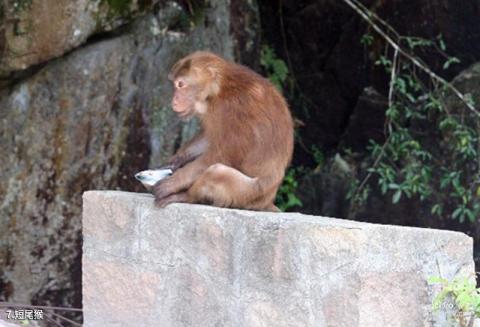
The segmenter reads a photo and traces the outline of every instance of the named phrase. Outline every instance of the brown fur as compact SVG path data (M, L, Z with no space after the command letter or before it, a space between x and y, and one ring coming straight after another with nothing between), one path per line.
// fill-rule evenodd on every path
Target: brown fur
M285 100L275 87L267 80L246 67L229 62L220 57L208 52L196 52L177 62L168 77L175 82L180 80L188 84L183 88L176 88L172 102L175 111L182 115L197 115L200 119L203 131L188 144L180 149L170 161L175 172L171 177L160 182L153 188L157 204L162 207L172 202L207 203L218 206L262 210L277 210L273 203L293 151L293 123ZM194 108L206 108L206 112L199 111Z

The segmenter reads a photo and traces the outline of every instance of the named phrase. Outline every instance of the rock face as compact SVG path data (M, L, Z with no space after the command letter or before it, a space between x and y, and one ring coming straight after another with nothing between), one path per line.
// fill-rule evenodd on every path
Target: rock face
M128 21L133 17L151 7L153 1L129 0L114 1L110 0L77 0L73 1L43 0L1 0L0 9L0 77L6 77L10 73L21 70L59 56L85 42L89 36L96 33L110 31Z
M81 307L81 194L87 189L106 189L143 190L142 186L133 178L133 174L150 166L158 166L183 142L195 132L195 123L182 124L169 107L171 95L170 83L167 79L168 70L175 61L194 50L209 49L233 60L233 37L230 33L230 2L222 0L212 0L200 10L198 19L192 22L179 3L174 1L156 1L156 9L124 26L113 34L103 34L101 38L90 40L85 45L43 65L6 88L0 89L0 209L0 301L4 301L74 307ZM133 5L150 1L78 1L46 1L55 13L67 5L77 9L97 3L124 3ZM76 43L65 45L59 41L55 54L45 55L42 60L58 55ZM35 10L43 1L23 1L30 4L25 10ZM81 19L87 12L76 16L73 11L71 19ZM36 18L44 25L47 18L40 15ZM48 34L56 43L55 36Z
M446 311L432 313L431 304L436 291L426 281L428 277L441 275L446 278L473 274L472 239L463 234L455 232L371 224L291 213L286 214L228 210L205 206L176 204L163 209L154 208L151 195L108 191L90 191L83 195L83 305L85 326L388 326L448 326Z

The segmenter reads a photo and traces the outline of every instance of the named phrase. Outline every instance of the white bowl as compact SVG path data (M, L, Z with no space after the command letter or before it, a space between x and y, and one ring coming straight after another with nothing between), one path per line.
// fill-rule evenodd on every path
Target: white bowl
M146 188L154 186L157 182L170 176L174 172L170 169L157 169L155 170L147 170L139 172L135 174L135 178L141 182Z

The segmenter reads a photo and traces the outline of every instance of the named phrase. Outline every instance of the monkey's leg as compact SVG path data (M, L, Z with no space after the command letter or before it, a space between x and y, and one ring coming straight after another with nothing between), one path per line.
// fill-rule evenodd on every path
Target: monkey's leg
M276 188L273 188L273 197L271 187L265 187L264 183L261 183L259 179L250 177L231 167L221 164L215 164L208 167L208 169L196 180L187 193L189 203L205 203L220 207L224 207L241 208L257 210L269 210L273 211L273 206L272 201Z
M271 205L265 208L266 211L277 212L281 212L281 210L276 206L272 203Z

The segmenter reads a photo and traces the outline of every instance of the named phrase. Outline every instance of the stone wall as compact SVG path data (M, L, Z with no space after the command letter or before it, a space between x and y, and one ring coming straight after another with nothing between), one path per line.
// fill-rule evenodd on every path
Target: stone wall
M432 301L438 290L426 282L430 276L440 276L450 279L457 275L468 276L473 275L472 238L457 232L371 224L291 213L270 213L222 209L207 206L176 204L160 209L154 207L152 195L110 191L89 191L83 195L83 302L85 326L296 326L447 326L449 313L444 311L432 312Z

